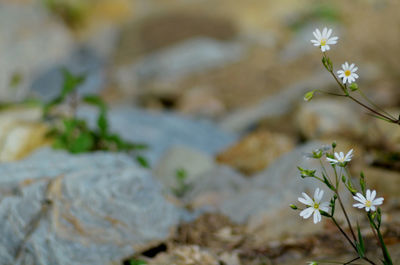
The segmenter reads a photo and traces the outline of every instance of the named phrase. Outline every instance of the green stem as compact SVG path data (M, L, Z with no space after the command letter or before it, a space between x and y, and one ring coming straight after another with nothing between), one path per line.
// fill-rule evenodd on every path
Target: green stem
M351 233L355 242L357 241L357 239L353 230L350 220L346 211L342 202L341 198L339 194L340 193L336 191L336 192L338 199L339 203L344 214L345 218L347 222Z
M386 119L393 123L400 125L400 119L397 119L397 120L387 116L371 108L358 100L350 95L348 92L347 88L340 82L334 73L333 68L332 66L332 69L327 71L333 76L333 77L339 86L340 86L344 93L346 97L347 97L376 115ZM325 51L322 55L326 58L328 58L326 55Z
M353 242L340 226L337 222L335 218L332 216L331 218L334 223L339 230L343 235L349 243L354 249L358 254L358 251L354 243Z
M382 251L383 256L387 265L393 265L393 261L392 260L389 252L383 239L383 237L380 231L380 228L376 225L371 216L371 213L368 213L367 215L371 225L374 227L378 235L378 239L379 239L378 243L380 244Z
M358 89L359 94L370 104L377 109L381 111L387 115L388 116L395 120L395 117L394 117L389 113L371 101L364 93L361 89Z

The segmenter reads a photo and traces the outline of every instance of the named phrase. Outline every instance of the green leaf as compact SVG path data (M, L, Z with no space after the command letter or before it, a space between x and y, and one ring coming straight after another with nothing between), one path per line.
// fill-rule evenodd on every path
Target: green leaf
M185 181L185 180L187 177L187 171L183 168L179 168L181 169L177 169L176 172L176 178L180 181Z
M356 243L356 246L358 253L360 257L360 258L364 258L365 256L365 246L364 241L362 237L360 228L359 224L357 224L358 240Z
M13 73L9 82L9 87L11 88L15 88L19 86L23 80L23 77L21 73L20 72L16 72L14 73Z
M139 164L143 167L146 168L150 168L150 166L148 160L144 157L139 155L135 157L137 158L136 159Z
M85 95L82 100L86 103L91 105L96 106L100 108L100 110L106 110L107 107L105 103L99 96L95 95Z
M142 260L136 259L131 259L129 263L131 264L129 265L147 265L147 262Z
M82 133L75 139L71 142L68 148L71 153L79 153L91 151L94 145L94 141L93 136L89 133Z
M366 187L365 176L363 172L361 172L360 175L360 186L363 194L365 194L366 190Z
M329 188L333 191L335 191L335 189L328 179L327 178L324 173L322 173L323 179L323 181L328 187Z
M109 128L107 117L105 112L100 112L97 122L98 127L101 135L106 135L108 131L108 126Z
M61 97L64 98L69 94L77 90L75 89L84 82L86 78L86 75L75 75L71 73L68 69L64 67L64 68L61 69L63 76L64 79L63 86L61 93Z

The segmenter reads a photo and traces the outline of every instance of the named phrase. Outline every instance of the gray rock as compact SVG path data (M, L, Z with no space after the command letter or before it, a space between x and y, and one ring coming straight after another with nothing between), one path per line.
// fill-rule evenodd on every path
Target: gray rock
M298 104L306 104L303 99L305 93L314 89L323 90L323 91L340 93L340 89L335 81L328 72L324 70L321 64L321 71L306 79L297 82L287 87L282 88L281 92L269 97L257 105L245 108L239 109L225 117L221 122L221 127L226 130L229 131L241 132L255 126L261 119L276 118L289 114L294 111ZM380 76L380 71L376 66L369 64L364 64L363 69L360 69L360 73L363 77L363 82L366 82L374 80Z
M153 165L162 156L167 149L175 145L187 146L209 155L214 155L234 142L238 138L235 134L224 131L210 121L204 120L194 120L187 117L172 113L156 113L135 109L131 107L119 107L110 110L109 117L111 124L111 130L119 134L125 139L132 141L146 143L150 147L145 153L145 155ZM79 112L79 116L87 118L94 126L97 115L96 111L90 108L83 108Z
M68 54L72 48L72 37L66 28L58 21L42 9L40 5L28 4L25 5L6 3L4 1L0 3L0 36L0 51L2 55L2 60L0 60L0 97L2 101L11 101L20 100L27 96L30 86L35 74L48 66L57 62ZM10 88L13 76L17 76L21 81Z
M294 150L280 157L263 172L257 175L250 180L250 184L239 192L233 193L231 197L227 198L221 206L221 210L233 220L242 223L247 221L251 218L255 218L261 214L269 213L273 213L279 209L286 207L290 210L288 206L291 202L295 203L301 192L308 191L314 191L315 187L320 186L319 183L309 179L301 179L298 171L297 166L301 166L310 169L319 168L318 164L304 156L304 152L309 152L321 146L321 143L311 142L297 148Z
M249 187L250 181L230 167L220 165L222 166L216 166L197 176L193 182L193 188L185 195L184 200L196 208L218 211L221 210L221 204L228 199L234 197L235 194ZM247 204L245 208L248 208Z
M46 265L63 264L80 265L119 264L122 259L149 245L166 238L179 221L187 214L167 201L161 194L161 188L148 171L144 170L135 164L131 158L123 154L98 153L73 156L65 153L42 149L26 160L16 163L1 164L0 169L0 224L0 265L15 264L42 264Z
M190 185L198 176L214 167L214 160L212 156L206 154L190 148L183 146L171 146L163 155L160 160L154 168L153 172L154 176L158 178L166 187L175 189L180 187L177 180L177 170L184 169L186 174L185 184Z
M321 71L310 78L296 83L286 88L283 88L282 91L268 98L257 105L237 110L229 115L221 121L221 127L230 131L241 132L253 126L263 118L272 118L282 116L291 112L295 107L297 102L303 102L303 97L306 92L316 88L323 89L334 85L334 81L327 72Z
M246 49L238 43L230 42L224 42L208 38L193 38L163 49L146 56L130 65L122 66L117 70L116 78L121 87L131 88L133 85L139 86L149 82L166 82L179 79L188 75L224 66L231 63L238 61L242 58L245 53Z
M313 139L327 137L362 137L366 130L366 126L362 120L361 114L358 110L356 105L348 101L328 99L317 99L300 106L296 114L296 122L300 132L308 139Z
M65 58L58 63L50 65L41 72L36 75L33 81L30 89L33 94L45 101L49 101L59 95L63 85L63 76L61 70L64 67L74 74L85 75L86 77L85 82L77 88L78 94L95 94L99 93L106 83L105 60L95 53L96 52L88 47L82 47L75 50Z

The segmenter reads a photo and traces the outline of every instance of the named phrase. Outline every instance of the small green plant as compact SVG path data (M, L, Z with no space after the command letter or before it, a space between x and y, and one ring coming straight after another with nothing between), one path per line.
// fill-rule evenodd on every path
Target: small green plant
M133 260L132 258L129 262L129 265L147 265L147 262L142 260L133 258Z
M117 134L110 132L109 127L109 123L107 117L107 106L101 98L96 95L86 95L80 98L77 93L77 89L85 80L85 75L74 75L66 69L62 70L64 79L63 86L60 95L49 102L43 105L43 113L44 119L50 123L51 127L48 135L54 139L53 147L57 149L63 149L75 154L77 153L90 152L99 150L112 151L139 151L148 147L144 144L130 142L123 139ZM87 121L76 116L77 106L82 103L92 105L98 109L97 127L93 129L88 126ZM137 155L137 159L141 165L149 167L147 160L142 156ZM67 112L60 112L61 107L67 107Z
M179 168L181 169L177 169L176 172L175 176L176 176L177 187L173 189L173 193L178 197L183 197L186 193L192 189L192 185L188 184L187 181L188 175L187 171L183 168Z

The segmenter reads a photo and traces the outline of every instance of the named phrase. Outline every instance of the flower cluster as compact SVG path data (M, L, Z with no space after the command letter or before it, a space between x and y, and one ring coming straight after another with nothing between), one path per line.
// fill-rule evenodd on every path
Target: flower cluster
M322 34L319 29L316 29L313 33L313 34L315 38L311 40L314 46L320 47L321 51L325 54L326 51L330 50L330 45L334 45L337 44L338 38L339 37L333 36L331 37L332 33L332 29L327 29L326 27L322 30ZM342 70L337 71L338 76L342 79L343 84L347 84L346 83L350 84L354 82L359 77L356 73L357 69L358 71L358 66L357 68L353 62L350 66L348 62L345 62L342 66Z
M357 225L358 233L358 237L354 231L352 224L341 198L340 185L341 181L356 202L352 206L359 209L365 209L365 213L372 228L379 239L379 244L381 244L384 258L388 265L393 265L384 243L380 230L381 222L381 210L379 206L383 204L384 198L378 197L376 191L366 188L365 175L361 173L359 181L360 190L357 190L353 184L353 180L347 167L352 160L353 156L353 149L347 152L335 152L336 144L334 141L329 149L326 145L306 155L307 158L319 160L322 169L320 173L317 170L298 167L301 177L314 179L323 183L333 194L329 201L322 201L325 191L319 187L315 189L313 197L304 192L297 200L305 206L299 207L293 204L289 206L295 210L300 210L300 216L305 219L312 217L314 225L322 221L322 217L326 217L332 220L333 222L358 254L358 259L363 259L373 265L365 254L365 245L360 231L360 227ZM338 203L345 217L350 235L348 235L335 218L335 208ZM329 172L324 164L330 165L331 168ZM313 261L308 264L318 264Z
M314 193L313 200L310 196L303 192L302 195L304 197L299 197L298 201L307 206L300 212L300 216L307 220L313 214L313 220L315 224L322 221L321 212L328 213L330 209L329 202L321 202L324 194L324 190L317 188ZM372 191L368 189L365 196L361 193L357 192L353 198L358 202L352 206L360 209L365 208L366 212L372 211L376 211L376 207L383 203L384 198L376 198L376 191L374 190ZM347 163L351 161L353 156L353 149L351 149L345 156L343 152L334 152L334 156L325 153L327 161L333 166L345 167ZM315 177L315 171L309 171L302 169L300 169L302 177ZM313 150L314 158L320 159L322 156L322 149ZM313 174L306 174L303 172L312 172ZM320 153L321 155L315 155Z

